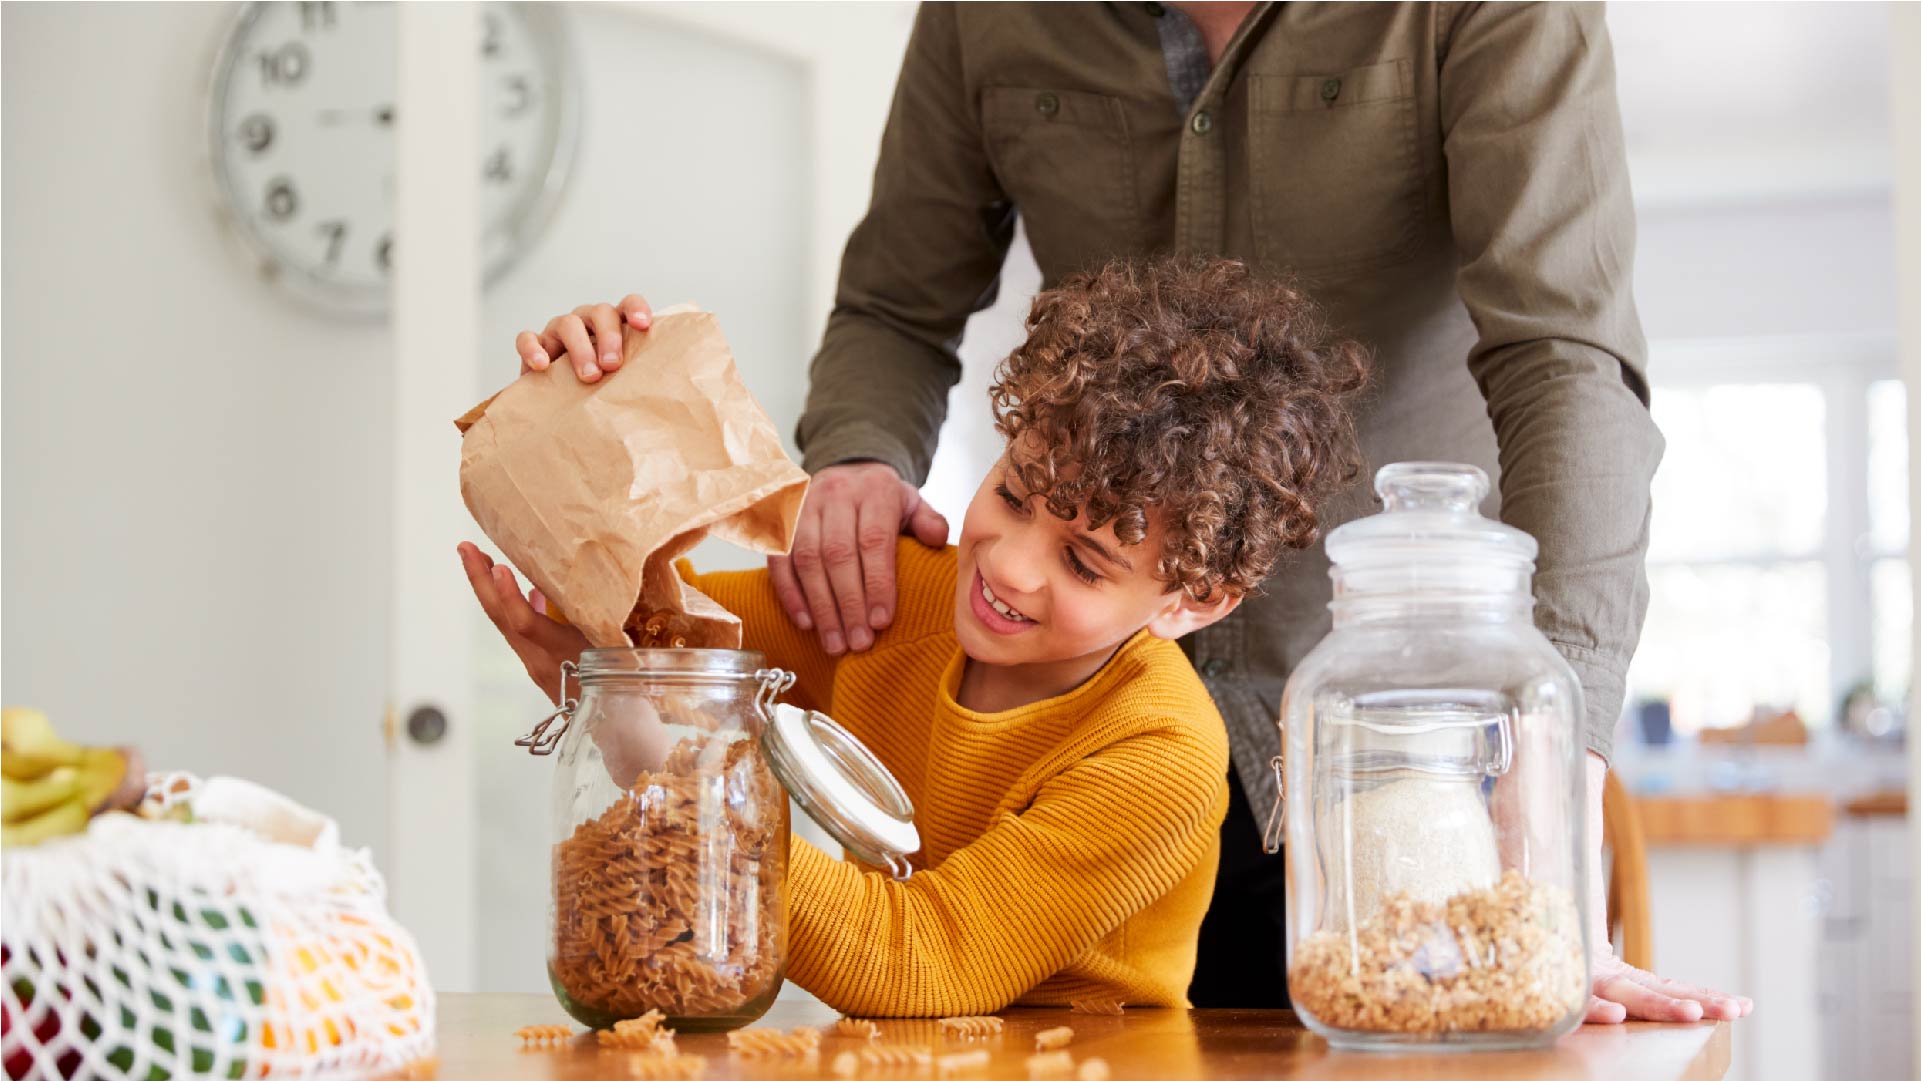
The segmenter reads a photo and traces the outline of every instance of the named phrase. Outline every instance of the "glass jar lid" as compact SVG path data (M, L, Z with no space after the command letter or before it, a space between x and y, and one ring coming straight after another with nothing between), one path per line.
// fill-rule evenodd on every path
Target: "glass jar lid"
M1403 592L1434 588L1512 590L1517 582L1525 590L1538 548L1535 539L1523 531L1481 515L1479 507L1491 489L1487 474L1472 464L1418 461L1388 464L1377 472L1374 486L1385 507L1379 513L1344 524L1330 532L1325 545L1343 592Z
M906 879L912 871L905 857L921 848L912 803L896 779L868 748L825 714L783 703L774 705L762 740L773 771L804 812L857 858L871 865L885 867L897 878Z

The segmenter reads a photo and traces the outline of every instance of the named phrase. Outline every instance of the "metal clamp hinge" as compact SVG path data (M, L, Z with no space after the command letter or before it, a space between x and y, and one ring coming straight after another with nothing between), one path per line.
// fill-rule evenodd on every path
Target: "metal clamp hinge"
M515 745L528 748L531 754L540 756L551 755L570 725L579 704L578 699L568 695L568 682L571 675L578 687L578 665L572 660L562 662L560 667L559 708L541 720L527 735L515 740ZM556 720L561 722L550 730Z
M1285 818L1283 760L1281 755L1275 755L1270 760L1270 766L1273 772L1276 786L1276 797L1265 827L1263 838L1263 849L1268 854L1278 853L1282 846Z

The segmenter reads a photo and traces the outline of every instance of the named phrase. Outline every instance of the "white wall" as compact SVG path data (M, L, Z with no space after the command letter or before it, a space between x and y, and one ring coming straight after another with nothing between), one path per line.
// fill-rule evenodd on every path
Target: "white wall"
M336 815L350 844L379 845L385 820L384 760L379 730L388 631L383 601L387 569L390 334L380 325L342 323L296 308L261 285L218 233L202 164L202 93L226 5L8 5L2 10L4 125L0 355L4 355L4 656L0 666L5 701L41 704L65 733L87 741L136 743L154 766L248 775Z

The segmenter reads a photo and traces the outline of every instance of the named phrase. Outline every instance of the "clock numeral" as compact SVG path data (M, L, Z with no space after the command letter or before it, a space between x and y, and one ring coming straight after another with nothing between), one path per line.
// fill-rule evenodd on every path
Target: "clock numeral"
M257 113L248 116L239 125L238 138L248 151L257 156L263 153L272 145L275 135L275 127L271 117Z
M527 111L534 103L535 95L527 76L517 75L504 80L507 91L507 101L502 111L503 115L510 117L519 115Z
M310 55L305 45L299 42L292 42L272 51L262 51L256 56L261 70L263 87L271 89L277 86L294 86L302 81L310 69Z
M276 222L284 222L294 216L298 209L299 201L291 181L283 176L272 181L265 194L265 210L268 218Z
M513 174L509 148L504 146L499 148L488 158L482 174L486 180L498 184L505 184L511 182Z
M481 46L482 56L488 58L497 58L502 52L502 43L501 24L498 15L488 13L483 16L483 34Z
M330 267L338 264L347 231L347 222L339 220L331 220L318 223L318 232L328 239L325 261Z
M334 2L311 2L303 0L298 5L303 32L310 32L323 29L332 29L335 25Z
M389 273L392 268L392 250L393 242L391 234L383 236L375 247L375 262L378 269L383 273Z

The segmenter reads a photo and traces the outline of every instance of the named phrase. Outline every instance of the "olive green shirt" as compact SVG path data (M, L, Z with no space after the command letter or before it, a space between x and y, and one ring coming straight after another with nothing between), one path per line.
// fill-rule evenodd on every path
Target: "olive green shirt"
M798 434L809 470L852 459L876 459L923 483L959 367L955 348L968 315L991 303L1018 213L1047 284L1116 255L1176 250L1225 254L1302 280L1343 332L1362 340L1375 354L1375 386L1357 418L1368 469L1402 459L1476 462L1499 479L1489 510L1539 539L1536 622L1572 665L1585 690L1587 746L1606 756L1648 599L1644 568L1652 476L1664 446L1646 408L1645 345L1630 291L1634 223L1608 34L1599 5L1294 3L1264 5L1248 18L1185 109L1173 83L1188 83L1159 20L1180 17L1151 3L928 5L920 8L884 136L868 215L852 234ZM1320 544L1285 565L1229 619L1189 637L1186 646L1228 721L1236 771L1257 809L1271 802L1280 692L1290 669L1328 629L1329 565ZM1330 526L1378 506L1364 482L1331 507Z

